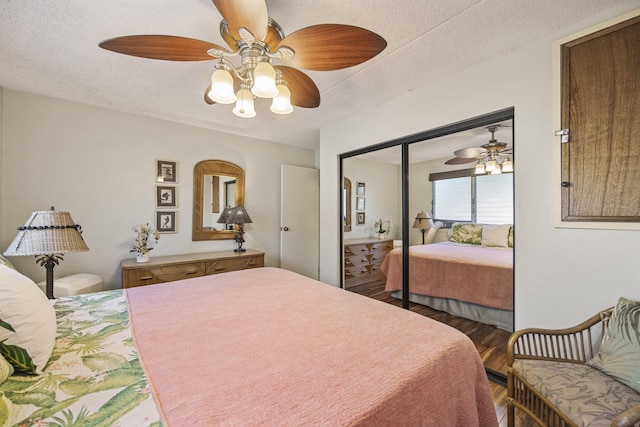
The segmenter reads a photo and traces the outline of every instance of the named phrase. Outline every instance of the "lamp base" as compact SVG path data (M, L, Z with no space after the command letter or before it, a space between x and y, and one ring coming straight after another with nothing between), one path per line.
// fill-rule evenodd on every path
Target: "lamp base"
M36 260L40 265L45 267L46 271L46 295L48 299L53 299L55 298L53 294L54 276L53 272L54 266L58 264L63 258L62 254L54 254L50 255L45 255L38 258Z
M233 252L246 252L246 249L244 248L238 248L233 250L235 251Z

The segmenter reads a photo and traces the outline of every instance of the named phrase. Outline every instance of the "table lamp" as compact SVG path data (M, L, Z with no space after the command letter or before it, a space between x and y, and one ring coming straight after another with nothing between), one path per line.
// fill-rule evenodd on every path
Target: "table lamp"
M242 247L242 245L245 241L243 237L244 231L243 225L246 223L252 223L252 221L244 207L240 206L236 206L230 211L226 220L227 225L234 224L238 226L237 232L235 236L235 240L238 246L233 252L244 252L247 250Z
M416 217L412 228L419 229L422 234L422 244L425 244L425 234L428 229L433 226L433 222L429 214L422 211L416 215Z
M69 212L55 211L53 207L48 211L34 211L24 226L18 227L18 234L5 252L4 256L36 256L36 262L45 267L46 271L46 294L49 299L54 299L53 288L54 280L53 269L63 258L63 253L74 252L81 252L89 250L82 237L82 229L80 225L74 223Z

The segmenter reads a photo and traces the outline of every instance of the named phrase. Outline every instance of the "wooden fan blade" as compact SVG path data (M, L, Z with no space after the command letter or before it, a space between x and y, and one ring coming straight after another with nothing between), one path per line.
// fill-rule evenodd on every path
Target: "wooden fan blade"
M210 49L216 49L227 50L213 43L200 40L176 36L160 35L131 35L105 40L99 44L100 48L123 54L139 57L154 59L178 61L190 61L211 60L216 58L206 53Z
M470 163L475 162L478 160L474 158L471 158L453 157L455 158L450 159L445 162L445 164L450 165L457 165Z
M480 156L481 154L485 152L485 150L479 147L472 147L468 148L461 149L454 151L454 155L458 157L467 158L472 158L474 159Z
M257 40L262 40L265 36L267 32L268 20L268 14L265 0L213 0L214 4L228 25L228 29L232 37L239 41L242 38L239 33L239 29L243 27L250 31Z
M320 104L320 94L316 85L310 77L304 73L294 68L286 66L275 66L275 68L281 71L283 79L287 81L287 85L291 93L291 104L299 107L310 108L317 108Z
M387 45L386 41L378 35L368 30L358 27L339 24L321 24L301 29L287 36L279 43L278 48L287 47L295 51L295 56L287 63L291 65L305 69L320 71L328 71L342 69L359 64L372 58L381 52Z

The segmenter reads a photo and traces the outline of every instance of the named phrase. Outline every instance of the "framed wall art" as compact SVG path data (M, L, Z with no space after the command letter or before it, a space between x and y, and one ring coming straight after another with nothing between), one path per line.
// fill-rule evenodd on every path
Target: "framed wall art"
M356 211L365 211L365 198L363 197L356 197Z
M177 183L177 162L173 161L161 160L156 160L156 182Z
M364 225L365 223L365 212L357 212L357 225Z
M160 233L175 233L176 229L177 211L156 211L156 230Z
M160 208L165 207L177 207L176 190L176 186L156 186L156 207Z
M359 196L365 196L365 183L363 182L357 182L356 191L356 195Z

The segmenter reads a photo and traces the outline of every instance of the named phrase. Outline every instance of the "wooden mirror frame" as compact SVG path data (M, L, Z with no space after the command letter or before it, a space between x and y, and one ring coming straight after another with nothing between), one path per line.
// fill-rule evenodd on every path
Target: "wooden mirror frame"
M194 166L193 185L194 192L193 197L192 236L192 241L211 240L229 240L234 239L235 234L235 230L203 230L204 176L208 175L227 176L236 178L236 206L244 206L244 172L242 168L232 163L220 160L205 160L199 162Z
M344 197L345 201L345 216L343 224L344 226L344 232L350 232L352 225L351 219L352 215L351 205L352 191L352 185L350 179L344 176L343 181L343 189L346 193L346 197Z

